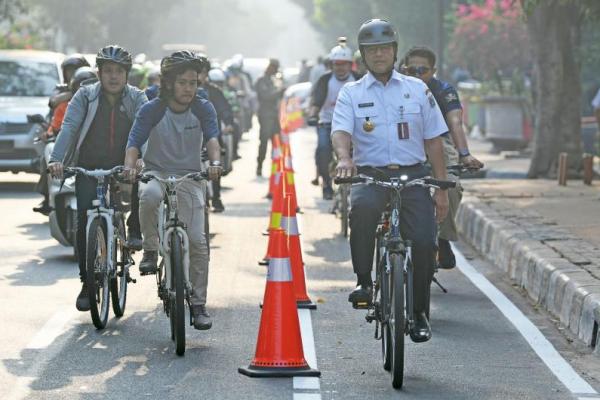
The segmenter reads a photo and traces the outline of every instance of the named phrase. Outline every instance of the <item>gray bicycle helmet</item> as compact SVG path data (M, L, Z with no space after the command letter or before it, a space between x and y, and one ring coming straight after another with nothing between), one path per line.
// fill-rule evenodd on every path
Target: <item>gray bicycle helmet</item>
M130 71L132 64L132 58L130 53L126 50L120 46L116 45L109 45L99 50L96 57L96 64L98 68L101 68L104 63L108 62L112 62L123 66L128 73Z
M363 50L365 46L389 44L395 44L395 55L397 54L398 42L397 34L394 28L388 21L381 19L371 19L362 24L358 32L358 42L360 51L364 60L364 55Z
M186 50L181 50L173 53L169 56L163 58L161 62L160 71L161 75L166 76L174 73L178 73L182 72L186 69L191 68L199 73L205 68L208 61L205 57L195 55L193 52Z

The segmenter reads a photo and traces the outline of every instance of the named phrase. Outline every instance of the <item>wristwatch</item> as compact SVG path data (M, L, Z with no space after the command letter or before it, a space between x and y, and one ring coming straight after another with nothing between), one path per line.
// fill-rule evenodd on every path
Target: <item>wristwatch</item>
M209 161L209 166L214 167L221 167L221 161L219 160Z
M470 153L468 149L458 149L459 156L461 157L465 157L470 156Z

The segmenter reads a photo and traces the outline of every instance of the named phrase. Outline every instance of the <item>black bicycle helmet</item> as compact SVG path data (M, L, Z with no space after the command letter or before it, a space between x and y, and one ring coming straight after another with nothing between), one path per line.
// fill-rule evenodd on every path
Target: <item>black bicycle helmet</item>
M359 50L363 60L365 60L364 47L375 45L394 44L394 58L397 59L398 41L397 34L393 26L388 21L381 19L372 19L363 23L359 29L358 34L358 40Z
M90 64L83 55L76 53L77 54L72 54L68 56L62 61L61 66L63 77L67 74L65 72L67 68L72 68L75 70L81 67L88 66L89 68Z
M132 64L132 58L130 53L126 50L120 46L116 45L109 45L99 50L96 57L96 64L98 68L101 68L104 63L108 62L112 62L123 66L128 73L130 71Z
M161 61L160 72L163 77L175 73L179 73L189 68L193 69L199 73L206 68L206 63L209 61L204 57L195 55L192 51L185 50L173 52L170 56L164 57Z
M77 91L82 84L87 84L95 82L98 78L95 71L90 67L83 66L77 69L74 74L70 81L69 86L73 94Z

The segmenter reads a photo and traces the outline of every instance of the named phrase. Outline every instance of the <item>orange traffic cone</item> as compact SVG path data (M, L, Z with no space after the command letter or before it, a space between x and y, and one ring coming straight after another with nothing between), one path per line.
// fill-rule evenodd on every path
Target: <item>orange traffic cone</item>
M276 249L269 263L265 293L256 350L254 358L248 367L237 368L239 373L252 377L281 377L304 376L320 376L320 371L310 368L304 357L298 315L293 290L292 274L286 240L285 232L278 228L273 234Z
M313 309L317 308L316 304L312 302L306 292L306 288L304 268L304 264L303 260L296 214L293 200L289 192L285 197L285 205L281 222L282 227L286 233L288 240L288 247L292 272L294 293L298 308Z
M284 205L284 197L286 184L282 174L280 175L276 183L274 191L274 196L272 202L270 221L268 229L269 235L269 239L267 251L265 255L261 261L259 261L259 265L268 265L268 261L273 251L274 242L272 236L272 232L276 229L281 229L281 221Z
M280 173L279 164L280 160L282 156L282 148L279 134L275 134L272 138L272 155L271 153L272 160L271 169L271 173L269 181L269 188L267 198L272 198L274 189L276 184L277 175Z

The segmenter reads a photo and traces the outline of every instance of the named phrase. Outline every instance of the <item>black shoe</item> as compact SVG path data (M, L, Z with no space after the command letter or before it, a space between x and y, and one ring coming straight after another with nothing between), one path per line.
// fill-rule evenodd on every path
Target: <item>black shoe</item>
M316 178L312 180L311 183L311 184L315 186L319 186L319 178Z
M155 274L157 271L158 253L155 249L154 251L150 250L144 250L143 257L141 261L139 266L139 270L141 275Z
M427 341L431 339L431 328L426 316L424 312L416 312L414 324L410 332L410 336L413 341L418 343Z
M216 198L218 199L213 199L212 204L213 209L211 210L216 213L220 213L224 211L225 209L223 204L220 198Z
M233 160L237 160L241 159L241 156L239 154L234 154L233 159Z
M142 243L143 243L141 235L138 233L130 232L128 237L127 240L126 244L128 248L135 251L139 251L142 250Z
M256 176L258 177L262 177L262 165L258 165L256 171Z
M449 241L444 239L438 239L438 267L442 269L451 269L455 268L456 264L456 260Z
M195 329L200 330L209 330L212 326L212 321L210 316L206 309L205 305L193 305L192 308L193 324Z
M359 309L367 308L371 305L373 293L372 290L372 286L364 285L359 285L349 294L348 301L352 303L354 308Z
M34 207L33 206L33 211L36 212L40 213L46 216L48 216L53 209L53 208L49 206L48 202L44 200L38 206Z
M324 187L322 191L324 200L332 200L333 198L334 193L332 188L329 186L325 187Z
M82 312L89 311L90 309L90 304L87 287L86 283L83 283L82 286L81 290L78 296L77 295L76 306L77 310Z

